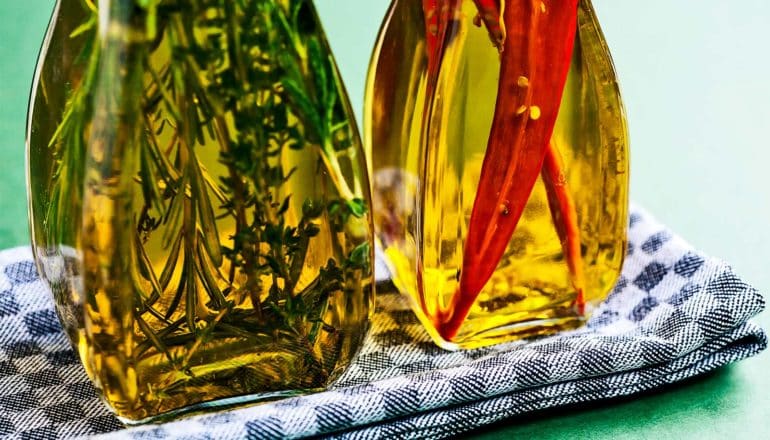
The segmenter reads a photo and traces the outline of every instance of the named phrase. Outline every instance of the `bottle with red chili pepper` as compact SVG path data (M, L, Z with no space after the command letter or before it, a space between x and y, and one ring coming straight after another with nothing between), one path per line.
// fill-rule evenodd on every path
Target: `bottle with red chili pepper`
M625 253L628 200L628 139L624 111L611 58L590 0L393 0L383 25L371 63L366 95L365 134L373 175L375 226L397 288L409 297L414 310L436 343L445 348L471 348L578 327L605 297L618 278Z

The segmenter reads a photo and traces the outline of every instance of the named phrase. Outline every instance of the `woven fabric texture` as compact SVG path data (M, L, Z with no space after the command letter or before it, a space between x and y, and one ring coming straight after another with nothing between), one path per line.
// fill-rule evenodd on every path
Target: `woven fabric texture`
M378 294L376 318L366 344L356 361L330 391L219 413L197 416L170 423L124 429L100 401L59 326L47 288L38 277L27 247L0 252L0 436L19 438L65 438L105 433L112 439L211 439L278 438L323 435L354 439L395 438L443 438L513 416L536 410L633 394L692 377L755 354L767 347L765 333L749 320L764 308L763 296L733 273L727 264L701 254L638 208L633 208L630 220L628 257L618 284L584 328L533 341L520 341L477 350L448 352L434 346L399 294Z

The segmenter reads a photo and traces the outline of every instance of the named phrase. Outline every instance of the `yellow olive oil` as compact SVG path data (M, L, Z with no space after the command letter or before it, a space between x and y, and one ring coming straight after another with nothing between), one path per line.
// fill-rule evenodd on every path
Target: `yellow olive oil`
M176 1L102 0L98 2L60 1L41 58L33 96L28 141L30 204L35 255L42 274L51 286L62 322L88 373L116 415L129 422L146 421L211 407L276 398L325 388L346 369L363 342L373 305L371 204L365 163L353 114L312 3L300 0L218 0Z
M589 0L580 0L574 50L557 120L551 141L563 165L555 183L569 198L575 210L579 235L580 281L565 255L543 180L538 179L514 233L491 278L486 282L455 337L447 340L439 331L441 313L451 308L460 286L465 244L497 101L501 55L491 42L487 30L478 24L476 7L471 0L462 0L448 25L446 46L435 87L429 87L425 17L420 0L393 0L372 58L366 93L365 140L371 161L376 235L388 258L395 285L411 300L413 308L436 343L446 348L469 348L576 327L585 321L592 308L605 297L619 276L625 252L628 186L628 140L625 117L612 62ZM534 106L527 110L534 121L540 114ZM578 302L580 289L587 306L583 309ZM526 77L519 78L519 87L526 87ZM504 202L499 206L504 216L507 207Z

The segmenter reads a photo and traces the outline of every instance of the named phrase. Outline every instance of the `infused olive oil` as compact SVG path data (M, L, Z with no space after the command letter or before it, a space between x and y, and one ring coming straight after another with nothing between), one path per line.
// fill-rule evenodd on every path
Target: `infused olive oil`
M438 1L394 0L382 29L371 63L366 95L365 138L371 155L376 234L384 249L396 286L411 299L414 309L437 344L447 348L469 348L576 327L585 321L593 306L603 299L618 278L625 252L628 175L628 144L625 117L611 60L589 0L566 6L554 1L504 0L504 12L485 9L492 2L464 0ZM554 74L564 61L564 78ZM572 18L565 10L574 7Z
M30 202L35 258L54 295L60 317L90 376L116 414L126 421L143 421L209 407L274 398L325 388L344 371L363 342L373 305L371 208L366 167L353 115L311 0L153 0L60 0L41 57L32 98L28 142Z

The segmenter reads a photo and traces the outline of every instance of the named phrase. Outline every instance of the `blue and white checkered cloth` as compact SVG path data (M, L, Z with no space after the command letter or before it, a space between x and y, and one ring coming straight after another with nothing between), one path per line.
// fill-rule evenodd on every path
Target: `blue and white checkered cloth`
M390 438L440 438L457 434L516 415L537 410L634 394L692 377L759 353L768 344L764 332L749 320L764 308L762 295L735 275L727 264L701 254L639 209L631 210L629 252L620 281L585 328L529 342L523 341L470 351L446 352L434 346L401 297L391 292L379 295L373 329L358 359L330 391L219 413L197 416L162 425L124 429L100 401L58 324L47 288L39 281L27 247L0 252L0 434L18 438L66 438L110 432L109 439L224 439L298 437L314 435L331 435L349 439Z

